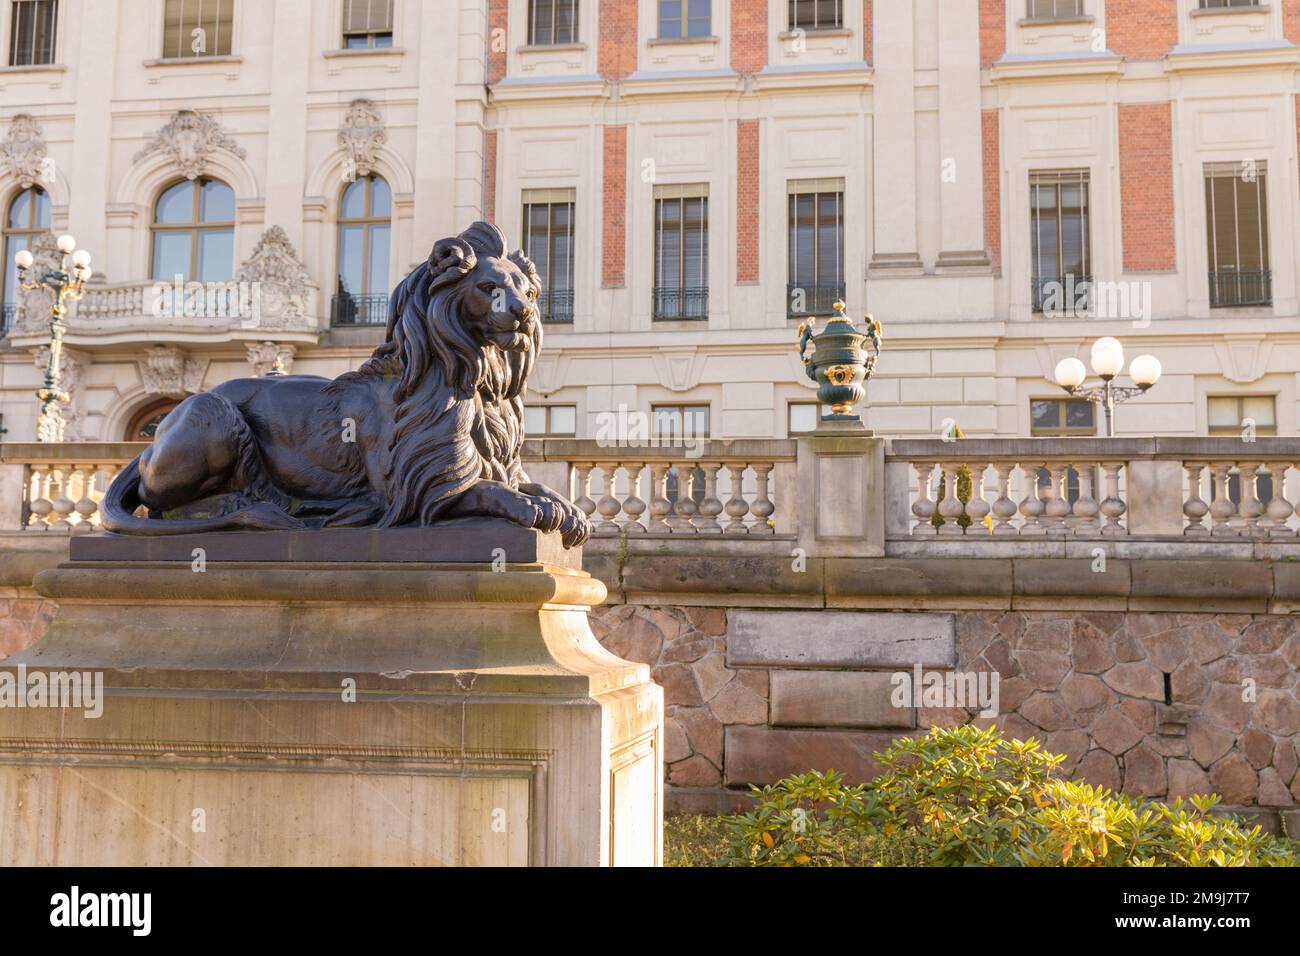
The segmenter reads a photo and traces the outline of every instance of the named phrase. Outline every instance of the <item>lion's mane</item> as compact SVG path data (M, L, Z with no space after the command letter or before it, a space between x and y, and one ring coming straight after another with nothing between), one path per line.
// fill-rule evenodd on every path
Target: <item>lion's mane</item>
M458 237L438 241L429 257L400 283L391 295L385 340L359 369L340 377L339 382L384 379L392 390L395 426L382 465L388 508L377 523L381 528L412 523L428 525L479 479L493 479L514 487L523 479L519 458L523 437L523 396L528 375L541 346L541 322L535 322L528 350L507 352L481 341L465 324L475 319L464 307L465 289L472 288L480 257L505 258L507 250L503 234L492 224L477 221ZM521 252L508 257L539 287L536 268Z

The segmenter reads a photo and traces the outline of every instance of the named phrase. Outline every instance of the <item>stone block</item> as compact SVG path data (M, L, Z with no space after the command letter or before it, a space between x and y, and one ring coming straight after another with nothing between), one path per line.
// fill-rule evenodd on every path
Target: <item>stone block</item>
M776 607L807 607L822 605L823 562L810 557L801 562L802 570L796 570L795 560L789 557L730 555L634 554L626 556L619 579L625 601L640 603L719 606L735 603L738 596L746 605Z
M1012 561L1004 559L935 558L931 559L892 558L888 559L827 559L825 566L826 601L828 606L939 609L1010 609L1012 599Z
M898 612L784 611L738 609L729 613L726 658L731 666L909 668L916 664L937 668L956 667L956 635L954 615Z
M726 728L726 756L724 774L726 786L762 785L774 782L793 773L802 773L811 769L840 771L850 783L867 782L883 770L873 755L886 749L898 734L821 730L794 730L738 726Z
M1059 608L1062 596L1070 598L1073 606L1078 606L1078 599L1085 598L1089 608L1100 610L1111 609L1121 610L1126 607L1131 581L1129 563L1121 560L1106 560L1103 571L1093 570L1097 565L1090 559L1048 558L1019 558L1012 561L1013 587L1013 606L1017 608L1053 610Z
M1153 560L1133 562L1129 607L1133 610L1183 610L1199 612L1266 612L1272 595L1272 569L1267 562L1202 560Z
M895 689L892 673L886 672L820 671L812 670L773 670L771 674L771 722L774 726L791 727L876 728L913 728L916 724L914 708L910 706L896 707L892 699Z

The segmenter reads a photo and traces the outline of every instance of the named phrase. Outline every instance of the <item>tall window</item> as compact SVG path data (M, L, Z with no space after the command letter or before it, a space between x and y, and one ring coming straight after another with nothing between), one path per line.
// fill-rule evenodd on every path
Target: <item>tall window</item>
M1266 191L1266 162L1249 160L1241 163L1215 163L1205 165L1205 183L1210 301L1212 307L1268 305L1272 302Z
M709 36L711 32L711 0L658 0L658 37L665 39Z
M528 44L533 45L547 45L570 44L577 42L578 34L578 0L529 0Z
M788 0L789 8L789 29L819 30L836 29L843 27L843 0Z
M162 58L230 55L232 49L234 0L165 0Z
M1028 0L1027 7L1027 19L1062 19L1082 17L1085 13L1084 0Z
M571 189L525 190L523 198L524 250L537 268L543 289L538 299L538 306L543 322L554 323L572 322L574 309L574 223L575 191Z
M392 46L393 23L393 0L344 0L343 21L343 46L350 49L367 48L388 48Z
M793 180L788 183L788 285L787 310L790 316L821 315L831 314L835 302L844 297L843 210L843 179L829 180Z
M367 325L384 324L387 318L388 284L392 204L390 187L382 177L372 173L354 180L344 189L339 214L337 290L333 299L331 320L334 325Z
M706 319L708 315L708 202L706 185L655 186L655 279L653 293L653 318L658 319Z
M19 287L13 255L22 250L30 249L37 236L49 230L51 206L48 194L40 186L32 186L16 195L10 203L5 220L3 250L4 257L3 290L3 318L0 332L11 327L16 311Z
M228 281L233 273L233 249L235 206L233 190L222 182L206 178L179 182L165 190L156 203L154 212L152 254L152 279L171 282L179 274L184 281Z
M1236 7L1248 7L1260 5L1260 0L1199 0L1199 7L1203 9Z
M1037 312L1063 312L1086 311L1090 273L1089 170L1074 170L1030 172L1032 284L1033 309Z
M12 7L10 54L9 63L14 66L48 64L54 63L54 54L57 14L57 0L13 0Z

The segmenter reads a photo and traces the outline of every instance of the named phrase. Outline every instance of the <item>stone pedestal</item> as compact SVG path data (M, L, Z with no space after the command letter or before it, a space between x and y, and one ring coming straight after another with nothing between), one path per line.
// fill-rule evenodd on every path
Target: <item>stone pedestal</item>
M42 641L0 666L0 679L73 671L103 674L102 716L87 716L81 707L0 708L0 863L9 864L112 865L652 865L661 861L662 693L644 665L625 662L602 648L588 629L587 610L605 599L605 585L581 571L579 551L562 551L556 535L540 535L503 522L479 520L427 529L267 532L146 539L96 535L72 539L71 561L36 576L37 591L59 602L60 612Z

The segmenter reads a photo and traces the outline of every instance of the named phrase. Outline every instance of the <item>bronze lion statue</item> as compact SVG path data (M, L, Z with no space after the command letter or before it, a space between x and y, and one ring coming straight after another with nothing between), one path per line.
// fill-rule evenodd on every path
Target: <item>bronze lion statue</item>
M541 286L533 264L520 250L508 255L504 234L495 225L477 221L459 236L436 242L428 259L404 279L391 295L385 340L359 369L332 380L306 374L237 379L186 399L159 425L154 443L124 469L110 487L102 507L103 528L119 533L151 535L246 529L427 525L451 518L478 516L502 518L542 531L558 531L566 548L583 543L591 532L585 516L560 493L529 480L520 463L525 384L543 340L536 300Z

